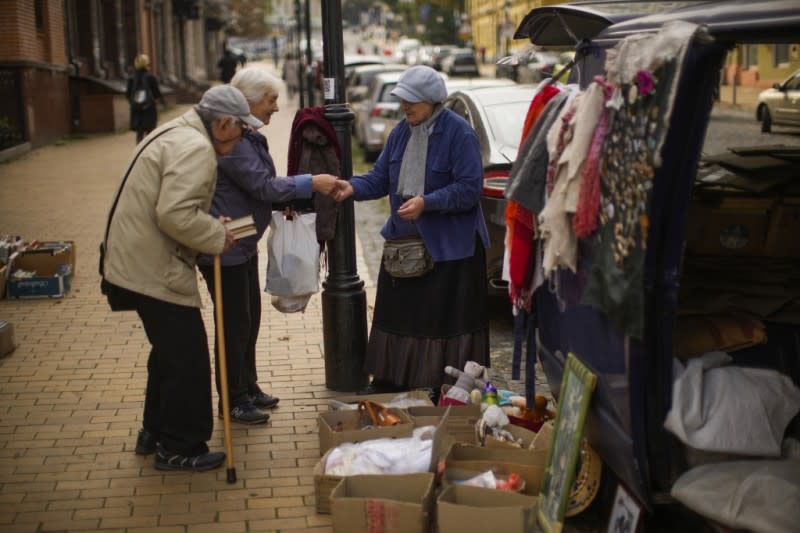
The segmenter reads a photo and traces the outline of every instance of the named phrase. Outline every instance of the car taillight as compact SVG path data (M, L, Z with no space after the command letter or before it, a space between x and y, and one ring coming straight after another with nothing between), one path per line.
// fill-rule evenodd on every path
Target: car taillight
M393 110L380 104L376 104L372 109L369 116L374 117L391 118Z
M508 184L509 172L507 171L489 171L484 174L484 178L482 192L483 196L494 198L503 198Z

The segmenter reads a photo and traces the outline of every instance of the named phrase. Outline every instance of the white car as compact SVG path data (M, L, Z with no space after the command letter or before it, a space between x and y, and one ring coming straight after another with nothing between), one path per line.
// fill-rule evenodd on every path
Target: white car
M757 120L761 121L761 132L770 132L773 124L777 125L800 126L800 69L783 82L775 85L759 94L756 115Z

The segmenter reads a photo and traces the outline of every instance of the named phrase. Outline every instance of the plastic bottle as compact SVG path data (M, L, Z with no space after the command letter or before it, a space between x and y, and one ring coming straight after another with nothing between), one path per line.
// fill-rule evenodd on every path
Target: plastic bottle
M487 381L484 386L482 390L482 402L488 405L498 405L499 403L497 390L495 386L490 382L492 381Z

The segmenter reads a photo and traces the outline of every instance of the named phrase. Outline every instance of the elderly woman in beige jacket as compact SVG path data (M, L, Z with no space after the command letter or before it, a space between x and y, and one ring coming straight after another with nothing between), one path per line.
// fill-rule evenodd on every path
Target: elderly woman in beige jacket
M136 301L136 309L152 347L148 361L148 377L142 427L134 451L143 455L156 452L155 467L163 470L182 469L199 471L219 467L226 458L223 452L209 452L207 444L213 429L209 354L206 334L199 308L201 303L195 267L197 253L218 254L234 246L233 236L220 220L208 214L216 183L216 156L229 154L241 139L244 126L260 127L263 123L251 115L247 101L238 89L231 86L218 86L207 91L195 108L151 133L139 146L127 180L117 193L118 202L112 214L107 236L104 271L108 281L132 292Z

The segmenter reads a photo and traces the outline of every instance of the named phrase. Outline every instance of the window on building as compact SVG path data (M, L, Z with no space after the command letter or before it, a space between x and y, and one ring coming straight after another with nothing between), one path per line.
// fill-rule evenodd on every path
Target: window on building
M34 8L35 26L37 32L43 32L45 29L44 0L35 0L34 4Z
M789 63L789 44L773 44L773 50L774 66L777 67Z
M744 57L744 63L743 67L746 69L752 68L758 66L757 45L744 45L743 55Z

